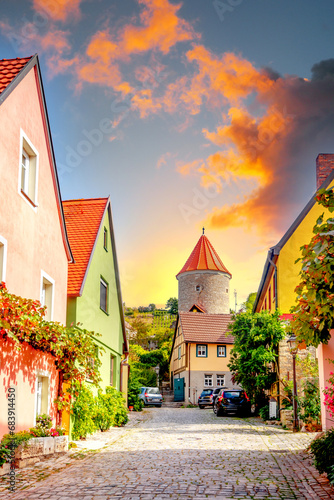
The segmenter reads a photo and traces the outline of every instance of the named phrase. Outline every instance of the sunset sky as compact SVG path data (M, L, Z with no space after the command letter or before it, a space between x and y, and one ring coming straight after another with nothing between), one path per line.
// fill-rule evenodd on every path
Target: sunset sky
M252 292L257 290L268 248L277 242L315 191L315 160L318 153L334 153L334 0L282 0L278 2L263 0L184 0L180 2L169 0L0 0L0 59L39 54L63 199L111 196L123 299L130 306L164 304L170 296L177 296L177 275L200 237L202 228L231 274L231 304L234 308L233 289L237 290L239 305Z

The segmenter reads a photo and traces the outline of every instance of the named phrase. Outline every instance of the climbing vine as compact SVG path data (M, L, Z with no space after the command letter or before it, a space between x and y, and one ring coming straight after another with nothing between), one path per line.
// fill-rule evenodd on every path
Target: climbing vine
M66 394L60 392L55 402L59 410L68 409L72 399L77 393L79 385L87 378L94 384L98 385L100 380L99 369L101 362L98 356L95 339L99 334L85 330L78 325L66 327L59 323L45 320L46 307L42 307L39 301L28 299L9 293L3 281L0 285L0 338L14 342L17 349L21 349L21 344L26 342L35 349L52 354L55 359L55 366L60 372L60 381L70 382Z
M309 243L301 247L302 257L295 262L302 261L302 268L300 273L301 281L295 290L297 294L297 305L292 308L294 315L292 322L292 328L297 337L309 345L317 346L321 343L327 343L330 338L330 330L334 328L334 218L330 217L325 222L323 213L318 219L313 229L314 235ZM316 197L318 203L331 212L334 212L334 188L327 190L323 189L319 191Z

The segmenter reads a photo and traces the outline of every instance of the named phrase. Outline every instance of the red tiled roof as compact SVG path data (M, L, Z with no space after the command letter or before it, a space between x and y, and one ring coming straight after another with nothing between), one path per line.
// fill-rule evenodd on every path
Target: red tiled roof
M0 93L4 91L6 87L10 84L19 73L30 60L33 56L25 58L8 59L4 59L0 60Z
M203 270L216 270L227 273L231 276L231 274L223 264L214 248L206 236L202 235L198 241L190 256L181 270L177 275L178 276L183 273L188 271Z
M68 236L75 263L69 264L68 279L68 295L73 296L80 296L80 291L98 232L106 206L109 198L99 198L97 199L84 199L63 201L63 206Z
M184 337L186 342L220 343L225 344L234 344L234 337L229 333L228 328L229 325L232 321L232 315L228 314L215 314L201 313L188 312L179 314L179 319Z

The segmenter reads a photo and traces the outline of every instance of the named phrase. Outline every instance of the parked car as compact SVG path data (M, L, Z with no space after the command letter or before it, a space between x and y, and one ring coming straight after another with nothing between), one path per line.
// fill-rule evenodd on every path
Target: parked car
M229 414L233 413L242 416L249 416L251 413L251 403L245 391L238 389L221 389L217 397L214 405L213 410L217 417L221 416L225 414Z
M143 401L144 405L153 405L157 407L161 407L163 398L158 387L142 387L140 393L138 397Z
M200 395L198 399L198 405L200 409L202 409L206 406L213 406L213 405L218 394L221 388L212 388L208 389L204 389Z

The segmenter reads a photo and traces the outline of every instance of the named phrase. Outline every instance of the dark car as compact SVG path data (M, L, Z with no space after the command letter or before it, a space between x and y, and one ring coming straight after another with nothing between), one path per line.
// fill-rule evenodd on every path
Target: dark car
M198 405L200 409L202 409L206 406L213 406L213 405L218 394L220 390L220 388L216 388L216 389L211 388L209 389L204 389L198 399Z
M158 387L142 387L140 393L138 397L143 401L144 405L153 405L157 407L161 407L162 405L162 396Z
M245 391L238 389L222 389L217 397L214 405L213 410L217 417L228 414L236 414L240 416L250 416L251 412L251 403Z

